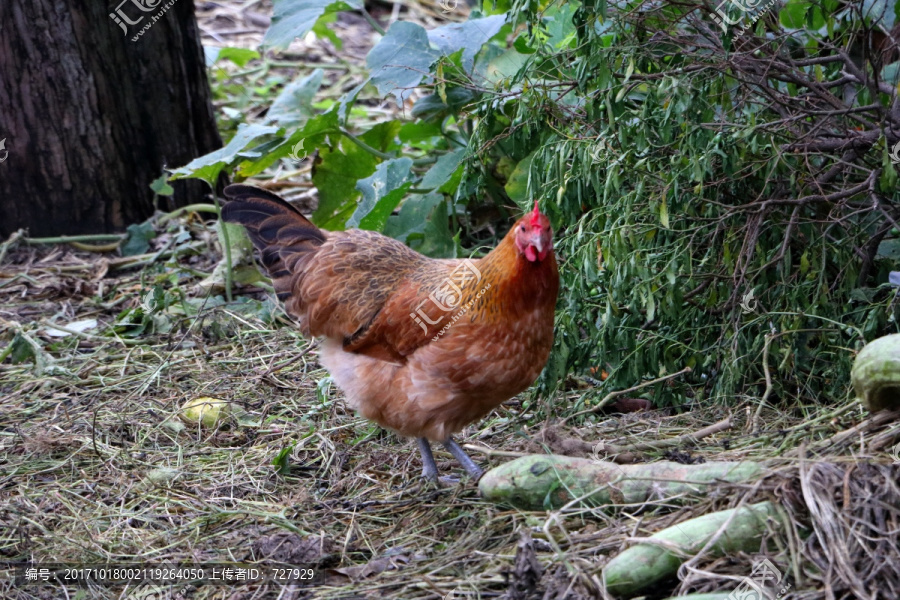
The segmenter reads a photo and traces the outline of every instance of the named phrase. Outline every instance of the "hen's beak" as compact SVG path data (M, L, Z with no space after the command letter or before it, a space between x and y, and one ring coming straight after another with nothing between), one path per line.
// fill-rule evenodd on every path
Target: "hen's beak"
M540 230L536 230L532 232L528 244L534 247L538 254L542 253L544 249L543 242Z

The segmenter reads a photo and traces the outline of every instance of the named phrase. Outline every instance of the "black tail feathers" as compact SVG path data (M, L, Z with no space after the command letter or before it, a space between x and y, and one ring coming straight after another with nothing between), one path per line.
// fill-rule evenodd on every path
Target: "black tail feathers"
M250 186L235 184L225 188L224 193L228 201L222 208L222 220L243 225L255 247L259 250L262 263L275 283L276 291L282 300L291 294L291 281L294 274L302 273L317 249L326 241L325 234L286 201L276 195L264 190Z

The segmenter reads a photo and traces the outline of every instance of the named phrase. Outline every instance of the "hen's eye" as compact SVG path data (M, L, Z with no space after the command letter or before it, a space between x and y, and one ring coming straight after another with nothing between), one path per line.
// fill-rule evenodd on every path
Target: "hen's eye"
M524 225L520 225L519 230L520 228L520 231L524 232L526 229Z

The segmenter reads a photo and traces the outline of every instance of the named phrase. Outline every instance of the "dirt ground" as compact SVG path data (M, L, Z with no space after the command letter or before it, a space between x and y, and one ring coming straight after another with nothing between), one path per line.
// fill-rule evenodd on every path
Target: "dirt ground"
M435 449L440 471L460 477L460 484L438 487L420 482L421 461L414 442L380 430L348 409L311 348L264 287L242 286L229 304L218 289L201 283L222 257L209 214L191 213L153 220L156 235L145 252L131 257L63 244L41 244L20 235L0 243L0 560L2 598L231 598L575 599L605 597L602 567L636 539L700 514L766 500L777 502L791 524L776 536L780 542L754 553L702 557L648 597L663 598L689 592L730 591L765 556L779 566L790 584L785 598L896 598L900 592L900 488L900 426L893 417L867 415L850 395L840 406L760 407L756 397L735 400L735 407L703 406L629 413L604 413L554 428L591 390L591 379L575 381L553 399L522 394L458 436L485 469L533 452L591 456L598 441L628 450L634 462L748 460L765 464L767 476L752 485L723 485L673 504L664 500L594 509L576 504L556 510L522 510L487 502L448 453ZM214 565L234 569L293 564L293 581L212 582L187 575L174 585L66 585L22 580L24 572L9 565L25 560L48 566L120 564L175 569ZM197 3L205 43L254 46L266 28L267 4L249 2ZM186 423L179 415L185 402L202 396L228 400L231 412L212 427ZM396 3L397 13L416 10L427 24L429 6ZM699 440L689 435L726 418L728 425ZM341 51L360 60L368 49L366 40ZM327 50L301 50L309 61L330 61ZM375 18L397 18L389 4Z

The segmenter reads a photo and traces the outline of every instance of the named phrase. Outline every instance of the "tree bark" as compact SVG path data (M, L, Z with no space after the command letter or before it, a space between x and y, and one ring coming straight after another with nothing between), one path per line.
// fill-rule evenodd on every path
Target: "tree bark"
M121 230L129 224L145 220L153 211L155 195L148 185L163 174L163 167L178 167L221 146L211 103L204 58L192 0L125 0L122 4L68 0L2 0L0 10L0 141L6 140L0 152L0 233L3 237L20 228L27 228L31 236L95 233ZM157 200L163 210L198 201L209 188L196 180L174 182L175 195Z

